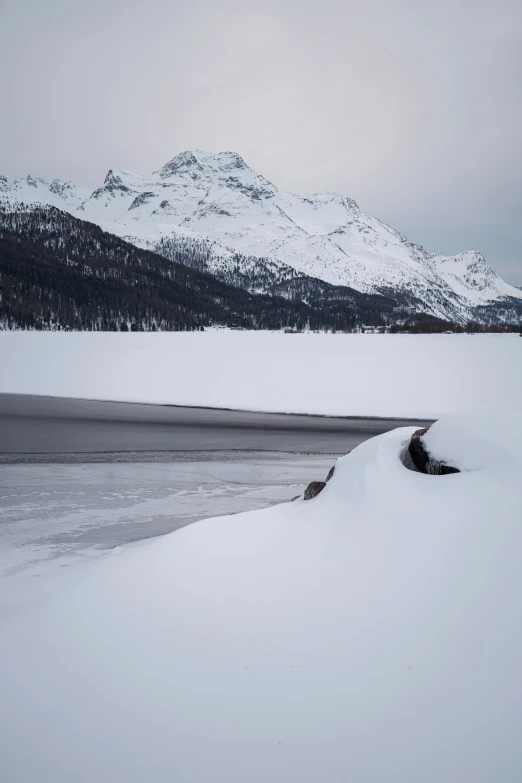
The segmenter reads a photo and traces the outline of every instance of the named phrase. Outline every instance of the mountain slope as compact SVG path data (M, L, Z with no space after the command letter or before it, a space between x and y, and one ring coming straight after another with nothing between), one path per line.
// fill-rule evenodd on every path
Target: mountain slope
M235 256L267 260L274 265L293 269L307 277L373 294L393 292L414 302L415 307L440 317L468 321L478 309L491 313L522 309L522 292L504 282L477 251L467 251L451 257L437 256L410 242L398 232L362 211L352 199L337 194L316 194L308 198L280 191L270 182L247 166L240 156L232 152L214 154L196 150L181 153L150 176L139 176L126 171L110 169L102 185L89 195L81 188L54 180L51 184L29 176L3 188L6 196L31 203L39 201L52 204L91 221L139 246L161 249L161 240L177 237L208 241L213 259L208 271L225 275L236 263Z
M204 239L194 239L178 235L163 239L154 246L154 252L175 262L185 264L201 271L209 272L223 282L256 294L267 294L305 303L313 307L325 309L330 306L336 307L341 311L348 305L360 323L374 322L372 315L376 313L391 317L394 307L404 307L411 304L411 297L403 297L392 291L379 294L366 294L346 286L337 286L303 274L297 271L293 267L266 259L243 255L229 251L223 256L216 255L215 245Z
M128 328L129 323L137 329L193 330L204 326L221 325L265 329L332 329L349 330L358 322L382 324L382 313L391 313L393 301L344 288L340 293L331 286L324 298L316 295L313 302L303 302L299 297L283 298L274 291L270 295L254 294L217 279L194 264L195 248L188 243L178 244L176 257L170 259L133 245L69 214L49 206L3 207L0 202L0 328L57 328L101 330Z

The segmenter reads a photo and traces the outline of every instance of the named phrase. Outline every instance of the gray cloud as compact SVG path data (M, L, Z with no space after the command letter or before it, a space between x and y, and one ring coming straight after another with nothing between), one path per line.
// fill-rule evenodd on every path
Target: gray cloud
M12 178L29 172L97 186L110 166L148 173L185 148L235 149L255 168L281 187L302 193L327 190L345 192L366 209L433 251L447 253L476 246L509 281L522 286L522 91L522 6L518 0L364 0L300 0L255 2L150 0L146 3L127 0L3 0L0 11L3 44L0 53L1 82L0 172Z

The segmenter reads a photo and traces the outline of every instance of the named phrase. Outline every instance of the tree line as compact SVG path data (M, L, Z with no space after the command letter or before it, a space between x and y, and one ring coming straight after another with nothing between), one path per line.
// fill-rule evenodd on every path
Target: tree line
M453 333L466 334L495 333L522 333L522 329L521 325L516 323L494 324L484 324L471 321L465 324L456 323L436 318L427 318L422 319L416 318L410 319L404 323L391 325L389 329L389 333L430 334L445 333L449 332Z

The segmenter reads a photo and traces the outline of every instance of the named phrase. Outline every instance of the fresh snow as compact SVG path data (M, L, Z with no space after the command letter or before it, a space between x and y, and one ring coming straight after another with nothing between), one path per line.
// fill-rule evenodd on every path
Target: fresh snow
M362 211L355 201L343 195L327 193L305 197L282 191L252 169L234 152L210 153L197 150L181 153L151 175L141 176L123 170L111 169L100 187L92 192L58 180L48 183L40 178L29 176L10 184L2 183L3 198L31 203L49 203L142 246L154 248L161 238L178 235L209 240L212 244L216 267L235 263L233 251L290 266L302 273L331 283L349 286L364 292L379 292L390 289L417 297L423 303L422 309L435 315L461 320L472 316L474 307L500 301L507 297L522 298L522 291L504 282L477 251L467 251L451 257L437 256L410 242L394 229Z
M333 415L432 418L463 411L522 410L522 340L516 335L370 335L294 334L217 330L200 333L68 333L0 332L0 392L278 412Z
M368 441L337 461L334 476L318 498L196 523L163 538L114 551L62 591L6 616L0 626L1 778L12 783L168 782L301 783L356 781L415 783L485 783L522 780L521 590L522 427L520 418L463 417L435 423L429 437L445 459L458 463L463 473L433 477L408 470L400 459L414 428L399 429Z

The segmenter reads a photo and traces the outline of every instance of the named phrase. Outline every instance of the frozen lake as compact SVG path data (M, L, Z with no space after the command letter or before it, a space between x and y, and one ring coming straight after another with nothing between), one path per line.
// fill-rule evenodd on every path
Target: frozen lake
M75 578L79 566L88 567L89 562L118 546L142 539L165 534L199 519L256 509L287 500L300 493L312 479L323 480L337 455L303 455L276 453L224 451L212 452L173 453L167 457L159 453L103 455L104 462L96 455L91 455L92 462L73 462L76 455L68 455L69 464L45 463L5 464L0 466L0 576L2 583L0 610L37 598L49 590L63 587L68 579Z
M79 568L118 546L167 533L201 519L246 511L286 501L301 493L311 480L323 480L338 454L344 454L368 438L412 421L316 417L38 397L0 394L0 578L4 577L0 594L0 609L43 594L79 574Z
M516 334L502 335L433 335L284 334L279 332L218 330L203 332L124 333L96 332L0 332L0 392L104 400L264 412L349 417L372 417L439 418L444 415L488 409L520 410L522 383L521 340Z

